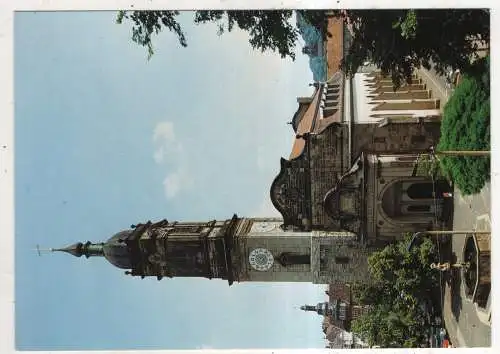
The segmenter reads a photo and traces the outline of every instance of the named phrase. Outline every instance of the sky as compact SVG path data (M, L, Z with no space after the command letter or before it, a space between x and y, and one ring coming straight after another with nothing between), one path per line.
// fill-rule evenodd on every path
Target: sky
M246 33L235 31L218 38L214 25L193 26L190 13L183 14L181 20L188 39L188 48L182 48L173 34L166 32L155 38L155 54L148 62L146 50L132 43L130 24L116 25L114 12L15 13L14 23L15 145L15 251L16 346L18 350L190 349L201 348L324 348L320 316L298 310L300 305L326 300L325 286L287 283L240 283L229 287L226 281L176 278L161 281L128 277L102 259L77 259L65 254L45 254L41 257L33 250L38 243L41 247L60 247L79 241L102 241L133 224L150 220L199 220L228 219L235 213L241 216L280 216L269 201L269 187L279 169L279 158L289 156L294 135L289 122L298 107L296 96L310 96L312 76L307 57L297 48L297 61L281 59L278 55L251 50Z

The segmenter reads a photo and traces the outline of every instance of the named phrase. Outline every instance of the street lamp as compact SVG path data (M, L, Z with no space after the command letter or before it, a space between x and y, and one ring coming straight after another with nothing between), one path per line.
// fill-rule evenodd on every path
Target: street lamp
M412 238L409 243L407 249L409 251L414 247L417 240L421 237L425 235L439 235L452 234L450 235L459 234L472 234L476 235L487 234L489 235L492 232L488 231L484 231L466 230L461 230L459 231L454 230L450 231L427 231L417 232L413 234Z

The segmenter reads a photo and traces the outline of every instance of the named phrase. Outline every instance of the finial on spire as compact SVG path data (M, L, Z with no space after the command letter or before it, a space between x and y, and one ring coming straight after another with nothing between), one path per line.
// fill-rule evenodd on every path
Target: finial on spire
M51 248L47 251L54 252L64 252L72 255L76 257L80 257L83 256L87 257L94 256L104 256L103 249L103 243L95 244L88 241L87 243L78 242L69 246L61 248Z
M55 250L52 248L48 248L44 249L40 248L40 247L37 243L35 250L39 256L42 256L42 253L47 252L45 253L52 252Z
M65 252L70 254L76 257L81 257L84 253L84 245L81 241L66 247L60 248L52 249L53 252Z

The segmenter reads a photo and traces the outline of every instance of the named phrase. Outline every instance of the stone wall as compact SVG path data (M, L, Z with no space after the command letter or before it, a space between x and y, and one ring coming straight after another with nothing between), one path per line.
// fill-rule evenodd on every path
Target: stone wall
M310 168L311 178L311 198L312 220L313 228L326 229L334 229L338 226L336 222L330 219L324 210L322 203L324 196L330 189L334 187L345 169L347 168L347 135L345 126L337 127L336 125L332 125L318 135L311 136L310 148L311 154Z
M315 231L311 239L311 256L312 264L313 282L317 284L343 283L366 282L370 282L367 259L373 250L359 246L356 235L352 233L336 233ZM326 260L326 263L321 264L321 259Z
M282 215L285 225L291 225L299 227L307 227L310 219L310 194L311 187L310 176L310 165L307 156L307 149L301 156L290 161L283 159L281 161L281 168L280 172L271 185L271 199L273 204Z
M352 141L353 153L353 158L357 157L363 151L378 153L412 153L428 151L429 147L437 144L440 134L440 122L430 122L421 124L417 124L413 121L409 122L391 123L381 127L380 124L357 124L353 125Z

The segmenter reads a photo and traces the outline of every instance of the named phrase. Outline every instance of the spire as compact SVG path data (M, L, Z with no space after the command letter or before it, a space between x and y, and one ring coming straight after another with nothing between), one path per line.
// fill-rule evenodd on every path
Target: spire
M311 312L315 312L320 315L324 316L329 314L330 312L330 306L328 302L322 302L315 305L317 306L311 305L305 305L301 306L301 310Z
M92 256L104 256L103 247L104 243L100 243L94 244L89 241L85 243L79 242L66 247L60 248L51 248L50 251L55 252L64 252L72 255L78 257L84 256L88 258Z
M316 312L317 311L317 307L312 305L304 305L300 307L301 310L306 311L312 311Z
M76 257L81 257L83 253L82 254L83 243L79 242L72 245L66 247L60 248L51 248L50 250L53 252L65 252L70 254Z

